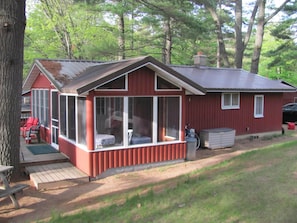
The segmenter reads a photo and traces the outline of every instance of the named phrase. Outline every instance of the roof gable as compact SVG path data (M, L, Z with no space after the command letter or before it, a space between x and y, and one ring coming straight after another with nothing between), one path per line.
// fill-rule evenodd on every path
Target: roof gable
M61 92L63 87L81 75L83 71L90 67L100 64L102 62L96 61L72 60L37 59L36 59L33 64L31 69L28 75L23 84L23 90L30 90L39 73L43 73L56 88Z
M35 60L35 62L32 69L24 83L23 90L30 88L38 75L38 71L44 73L51 82L59 91L64 93L85 94L99 86L118 78L142 67L147 67L155 71L160 75L184 88L193 94L204 94L204 89L198 84L180 74L169 67L150 56L145 57L141 57L119 61L105 62L80 61L64 60Z

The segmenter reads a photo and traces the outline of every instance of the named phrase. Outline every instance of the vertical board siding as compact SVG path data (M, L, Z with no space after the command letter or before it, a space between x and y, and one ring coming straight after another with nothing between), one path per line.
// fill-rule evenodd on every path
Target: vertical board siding
M40 73L37 78L34 82L31 88L39 88L50 89L52 88L51 85L50 81L48 80L46 76L41 73Z
M102 151L94 152L90 154L92 154L93 168L92 167L93 172L91 175L92 177L96 177L105 171L111 168L117 168L145 164L174 160L181 159L185 159L186 153L186 143L180 143L178 144L171 144L167 145L153 146L137 148L130 148L118 150Z
M144 67L140 69L139 69L128 75L129 95L153 95L154 91L154 76L155 78L154 71L153 71L148 68Z
M204 96L188 96L186 108L187 112L186 123L190 123L191 127L196 129L198 132L204 129L226 127L236 129L236 135L252 134L256 133L276 131L281 131L282 117L282 93L240 93L240 109L221 110L221 93L209 93ZM254 118L254 95L264 95L264 118Z

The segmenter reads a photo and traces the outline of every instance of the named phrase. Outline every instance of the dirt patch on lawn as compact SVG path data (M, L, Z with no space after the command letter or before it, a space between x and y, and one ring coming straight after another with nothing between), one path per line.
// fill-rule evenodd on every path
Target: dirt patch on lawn
M0 222L14 223L23 222L33 222L42 219L50 218L54 213L60 213L67 214L76 212L80 210L88 210L95 209L111 204L106 202L103 198L115 193L119 193L137 188L143 185L153 184L175 178L179 176L207 166L213 165L243 153L248 150L266 147L266 146L283 142L297 139L296 135L291 134L282 136L263 139L247 139L237 140L235 144L232 148L218 149L213 150L207 149L199 149L196 154L197 160L193 161L180 163L172 165L145 170L127 173L123 173L81 185L66 188L44 191L38 191L32 186L21 194L16 195L22 208L15 210L9 198L0 198ZM32 184L25 177L22 181L22 183ZM158 186L156 190L163 190Z

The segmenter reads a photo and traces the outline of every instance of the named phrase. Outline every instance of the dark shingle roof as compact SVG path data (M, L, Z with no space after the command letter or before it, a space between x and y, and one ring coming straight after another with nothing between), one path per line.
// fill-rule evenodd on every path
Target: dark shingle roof
M47 77L59 91L66 93L84 94L85 93L119 77L142 67L148 67L153 70L161 76L165 76L167 80L169 80L184 88L189 92L193 94L204 94L205 90L198 84L180 74L169 67L150 56L140 57L125 60L108 62L79 61L71 60L44 60L40 59L36 60L28 76L23 85L23 90L30 89L40 71L46 75Z
M172 65L168 66L149 56L144 57L139 57L125 60L108 62L73 60L60 60L36 59L29 74L23 85L23 91L30 90L33 84L40 72L44 74L59 91L65 93L83 94L119 77L145 66L153 70L162 77L186 89L189 94L204 94L207 92L277 92L296 91L296 88L283 83L266 78L259 75L250 73L241 69L217 68L190 66L178 66Z
M256 74L250 73L242 69L222 68L196 67L198 66L176 66L172 65L171 68L180 73L184 76L192 80L202 86L208 92L225 92L229 91L246 92L276 92L293 91L296 89L294 87L284 84L279 81L270 79Z

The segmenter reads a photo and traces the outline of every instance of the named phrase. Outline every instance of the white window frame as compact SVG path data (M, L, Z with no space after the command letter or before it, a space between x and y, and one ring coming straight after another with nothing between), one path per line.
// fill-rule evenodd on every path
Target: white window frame
M50 98L49 93L50 92L48 89L44 89L36 88L37 89L32 89L31 94L32 92L32 115L39 118L40 124L44 127L49 128L50 124L49 109L49 102Z
M128 76L126 73L124 76L125 81L125 85L123 89L100 89L100 86L102 86L106 84L107 83L101 84L103 85L97 86L98 87L94 90L97 91L128 91ZM123 76L116 78L110 81L111 82L116 80L117 79L122 77Z
M264 95L254 95L254 117L257 118L263 118L264 116ZM261 99L261 103L260 101L261 105L260 103L261 108L258 108L259 105L258 102L259 99ZM260 109L260 112L257 111Z
M146 96L153 99L153 107L152 128L152 142L143 144L129 145L129 142L128 137L123 137L123 145L118 146L114 146L110 148L106 148L100 149L101 151L106 150L111 150L125 148L130 147L128 148L138 147L141 145L152 145L169 144L173 142L171 141L158 141L157 133L158 131L158 99L159 97L163 97L162 95L158 96ZM123 96L123 132L124 136L128 136L129 114L129 98L132 97L140 97L138 96ZM164 97L178 97L180 106L179 109L179 122L178 130L179 132L178 137L179 138L174 141L176 143L181 141L182 136L182 132L181 128L182 124L182 97L178 95L165 95ZM94 98L94 117L97 117L96 116L96 98L101 98L101 97L102 96L97 96L95 97ZM94 127L95 130L96 130L96 124L97 119L95 118ZM94 130L94 138L96 134ZM95 140L93 143L94 143L95 146ZM103 98L105 98L105 96L102 97ZM116 96L119 97L121 96Z
M156 73L155 76L154 85L155 91L182 91L182 88L179 86L173 83L165 78L161 76ZM158 88L158 77L165 80L166 81L177 87L176 89L169 89L171 88L166 89L162 89Z
M239 109L240 107L240 93L238 92L231 93L231 92L229 93L222 93L221 98L221 107L223 110L232 109ZM229 105L225 105L225 96L228 96L226 95L230 95L230 103ZM236 105L232 105L234 104L233 101L234 100L233 96L234 96L237 95L238 100Z

